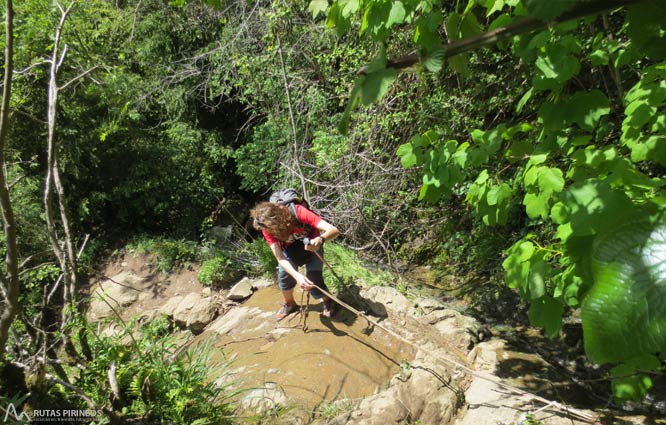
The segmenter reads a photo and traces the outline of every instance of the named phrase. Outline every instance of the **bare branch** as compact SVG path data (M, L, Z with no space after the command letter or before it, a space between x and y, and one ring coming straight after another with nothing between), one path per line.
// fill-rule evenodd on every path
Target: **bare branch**
M66 56L68 48L68 46L69 45L65 44L61 55L57 62L56 69L59 69L61 66Z
M89 74L99 67L98 65L97 65L93 67L75 77L60 87L59 90L63 90L64 89L74 82L75 82Z

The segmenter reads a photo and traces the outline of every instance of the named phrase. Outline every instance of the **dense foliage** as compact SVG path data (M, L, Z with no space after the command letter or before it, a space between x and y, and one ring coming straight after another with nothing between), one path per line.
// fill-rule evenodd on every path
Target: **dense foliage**
M423 181L419 198L433 203L461 191L476 216L487 226L507 225L510 216L523 212L526 216L519 238L508 250L503 265L507 284L530 302L529 318L532 324L544 327L548 336L558 335L565 310L581 308L587 355L596 363L622 362L613 372L616 397L640 399L650 385L650 378L633 373L660 370L660 360L655 356L666 348L664 297L664 167L666 163L666 129L663 111L666 104L664 30L663 14L666 2L645 2L614 13L611 3L597 2L603 14L547 27L539 22L555 21L562 16L581 18L590 10L569 2L471 1L453 8L446 17L430 2L339 1L328 9L327 2L311 1L313 16L327 10L327 20L341 32L348 31L351 19L361 13L360 32L386 45L393 25L406 24L413 28L421 66L432 72L441 70L446 52L438 32L443 22L449 41L448 49L454 50L456 40L478 36L484 29L477 16L486 17L488 31L501 28L514 37L500 42L499 49L511 49L516 66L529 84L516 106L516 112L501 124L472 130L468 139L459 140L444 124L414 137L397 150L404 167L422 166ZM389 63L383 46L355 83L341 129L346 132L351 112L358 106L375 103L387 93L398 74L394 63ZM462 74L472 75L468 57L460 55L450 58L449 65Z
M14 69L4 156L9 193L16 216L20 272L20 308L7 349L8 360L26 365L47 348L53 374L78 386L120 420L156 416L186 423L181 403L198 387L197 409L212 398L198 364L166 363L151 350L172 348L157 324L135 343L152 355L144 359L130 357L128 344L93 336L80 322L81 305L69 305L58 284L65 271L54 247L54 236L62 237L65 218L70 217L77 248L84 248L77 273L84 277L106 249L128 241L155 254L161 270L191 261L201 261L200 281L214 285L237 273L272 268L274 259L247 223L247 208L277 186L296 186L322 214L343 230L345 243L398 270L417 262L433 264L443 273L470 275L491 283L503 272L507 285L529 303L529 320L554 338L559 334L564 317L581 314L587 355L595 362L612 365L613 391L618 399L639 399L651 388L651 372L662 370L666 343L665 243L666 87L665 1L592 0L587 2L531 0L476 0L441 3L433 0L298 0L294 1L182 0L73 1L64 6L55 1L25 0L14 5ZM54 133L65 196L52 234L46 225L44 192L49 163L46 146L51 54L56 46L63 53L57 77L59 90ZM116 360L127 405L120 409L101 393L111 362ZM79 375L59 366L60 343L72 364L88 364L88 374ZM221 225L233 227L232 238L214 236ZM155 386L148 395L140 385L148 376ZM177 376L183 388L170 387L167 376ZM2 254L8 255L6 232L1 237ZM61 23L60 45L53 40Z

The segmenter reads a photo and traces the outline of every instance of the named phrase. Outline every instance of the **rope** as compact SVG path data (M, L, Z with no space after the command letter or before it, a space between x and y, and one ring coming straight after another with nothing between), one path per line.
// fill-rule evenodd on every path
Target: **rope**
M301 317L299 320L299 325L301 325L303 332L307 334L308 328L307 323L307 319L309 311L310 297L311 296L310 292L307 292L306 302L304 305L303 300L303 296L306 292L304 290L301 294L301 300L300 313Z
M369 317L364 313L352 307L322 288L317 287L320 291L337 303L356 315L363 318L370 323L379 328L403 342L446 364L459 368L471 375L492 383L504 389L519 395L526 396L533 400L546 404L542 409L552 406L570 415L589 423L595 423L598 417L577 409L574 409L555 401L552 401L537 395L494 379L492 377L484 375L461 363L447 358L418 346L401 335L392 330L385 327ZM318 252L314 253L326 264L336 277L337 276L330 265L326 262Z

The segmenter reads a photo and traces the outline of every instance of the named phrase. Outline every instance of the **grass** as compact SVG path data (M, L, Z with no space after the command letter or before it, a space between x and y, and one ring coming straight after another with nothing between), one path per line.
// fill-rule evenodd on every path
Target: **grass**
M198 259L199 248L196 242L192 241L171 239L156 237L139 236L131 241L126 248L130 252L134 251L138 253L153 254L156 256L157 267L159 271L168 272L177 267L181 267Z
M339 416L344 414L347 415L351 413L355 408L355 404L353 400L347 399L342 399L329 402L325 402L321 403L314 413L315 417L321 418L327 421L332 420Z
M389 271L376 269L372 270L350 249L335 243L327 243L325 249L325 258L338 276L346 283L361 283L365 286L390 286L395 282L399 280L398 276ZM339 284L339 282L325 265L324 272L328 282Z

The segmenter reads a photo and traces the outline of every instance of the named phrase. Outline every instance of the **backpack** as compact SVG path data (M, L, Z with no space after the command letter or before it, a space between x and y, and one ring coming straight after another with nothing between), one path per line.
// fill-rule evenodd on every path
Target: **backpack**
M299 224L303 225L308 233L312 233L312 227L304 224L298 219L295 207L295 204L299 204L310 210L309 204L294 188L279 189L272 193L269 199L269 202L287 206L292 216Z

